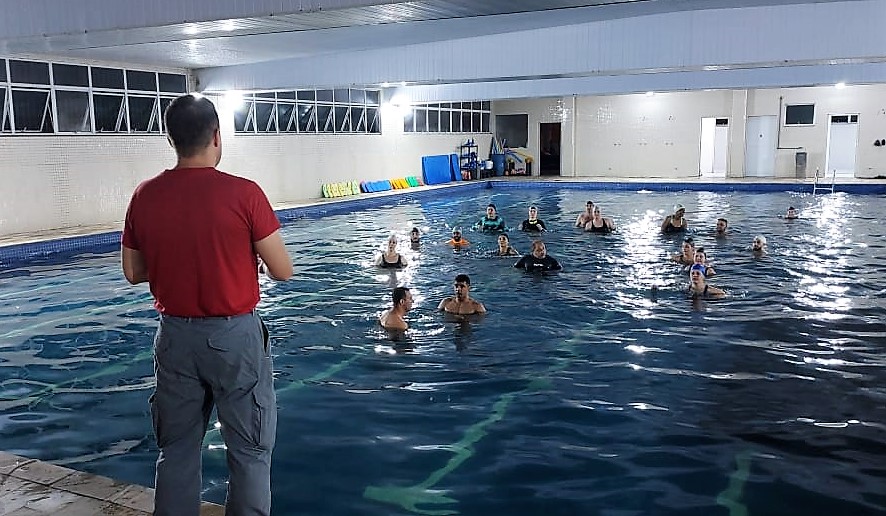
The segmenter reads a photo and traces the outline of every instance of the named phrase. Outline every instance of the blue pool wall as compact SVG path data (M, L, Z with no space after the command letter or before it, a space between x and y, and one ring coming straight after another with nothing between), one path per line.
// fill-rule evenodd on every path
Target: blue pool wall
M698 191L723 192L785 192L812 193L812 185L808 183L732 183L672 182L666 183L644 182L521 181L493 180L489 181L461 182L441 188L399 191L390 194L368 197L357 197L316 204L277 210L277 215L282 224L302 218L319 218L331 215L347 213L397 202L410 202L414 200L439 196L454 189L461 191L502 188L533 189L546 188L584 190L636 191L643 190L665 192ZM35 263L61 262L74 255L89 252L107 252L119 247L121 231L109 232L16 244L0 247L0 270ZM886 194L886 184L864 184L835 184L835 192L855 194Z

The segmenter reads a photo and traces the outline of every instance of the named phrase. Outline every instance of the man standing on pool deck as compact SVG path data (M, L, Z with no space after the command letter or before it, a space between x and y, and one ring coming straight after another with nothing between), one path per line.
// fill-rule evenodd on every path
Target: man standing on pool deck
M262 189L254 182L216 170L222 154L218 115L211 101L198 95L186 95L176 98L165 111L166 134L177 155L177 166L141 183L134 192L127 211L122 238L122 267L127 280L133 284L148 282L161 321L154 341L156 386L150 402L154 431L160 451L156 466L154 516L197 516L200 512L202 482L201 465L202 443L212 409L215 405L226 447L229 481L225 514L269 516L271 504L270 478L271 456L276 434L276 404L267 331L254 309L259 300L257 253L271 278L284 281L293 275L292 263L279 232L279 223Z

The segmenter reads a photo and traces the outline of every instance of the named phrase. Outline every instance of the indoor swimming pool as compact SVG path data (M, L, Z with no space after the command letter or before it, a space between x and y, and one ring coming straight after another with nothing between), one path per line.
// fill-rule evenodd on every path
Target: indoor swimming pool
M282 231L296 268L292 282L275 283L262 276L260 312L272 334L279 421L272 476L274 513L323 515L494 514L523 515L870 514L886 512L886 237L884 195L708 192L607 191L523 186L512 188L446 190L435 196L394 198L360 210L287 221ZM100 252L0 269L0 439L2 450L134 483L152 485L156 455L147 400L153 386L152 340L157 318L146 286L129 286L120 271L119 252ZM495 258L496 236L470 230L492 201L511 228L518 228L533 203L551 231L542 235L548 250L565 268L559 273L535 276L513 268L516 257ZM687 271L668 260L679 248L684 235L660 235L659 226L676 202L685 205L695 245L704 246L718 273L707 281L727 291L725 300L706 301L686 297ZM489 309L485 317L457 321L435 310L460 272L471 275L473 296ZM215 428L207 436L204 457L204 499L223 504L226 479L223 444ZM415 300L406 336L391 336L376 324L397 285L410 287ZM619 229L610 235L589 234L572 226L588 199L598 203ZM377 268L373 261L394 232L409 266L398 271ZM456 252L444 244L454 227L462 227L471 247ZM510 244L526 254L533 236L511 229ZM755 235L767 236L768 254L756 256L749 248ZM411 249L407 235L414 225L422 229L422 245ZM726 238L713 234L717 217L730 220ZM797 221L780 218L789 205L799 209Z

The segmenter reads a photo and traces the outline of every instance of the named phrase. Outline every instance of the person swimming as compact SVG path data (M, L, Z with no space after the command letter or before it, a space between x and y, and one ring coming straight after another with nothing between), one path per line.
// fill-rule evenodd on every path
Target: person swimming
M611 218L605 217L602 216L602 211L600 205L595 205L593 209L593 215L591 220L584 227L585 231L596 233L609 233L615 230L615 226Z
M382 268L392 268L397 269L404 268L407 264L406 259L399 253L397 251L398 240L396 236L392 234L388 239L386 251L379 256L376 261L376 265Z
M481 231L489 232L506 231L506 225L504 219L496 213L496 208L495 204L489 203L486 209L486 214L475 224L475 228Z
M672 261L682 265L691 266L695 261L695 245L692 237L688 237L684 239L681 248L681 252L672 257Z
M546 245L540 240L536 240L532 242L531 253L523 256L514 266L516 268L521 268L529 272L556 271L562 270L562 267L556 259L546 253Z
M533 205L528 208L528 218L522 222L521 229L523 231L541 232L546 231L545 223L540 219L538 219L538 211L536 206Z
M457 249L464 247L466 247L471 244L467 239L463 238L461 229L457 227L452 230L452 236L450 240L445 243Z
M498 249L494 253L494 255L499 256L518 256L519 254L517 250L510 245L509 238L506 234L500 234L497 239L498 243Z
M661 228L662 233L671 233L682 232L686 230L689 225L684 217L686 209L682 204L676 204L674 207L674 213L666 217L662 223Z
M688 290L688 295L694 299L715 299L725 297L725 292L721 289L707 284L705 279L706 275L706 267L701 264L695 264L690 267L690 284Z

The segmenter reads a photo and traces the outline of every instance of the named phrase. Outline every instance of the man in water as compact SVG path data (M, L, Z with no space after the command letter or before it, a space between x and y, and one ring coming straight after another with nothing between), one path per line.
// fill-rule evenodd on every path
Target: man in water
M674 213L666 217L662 223L661 230L664 233L671 233L682 232L686 230L689 225L684 217L686 209L682 204L676 204L674 207Z
M489 203L486 209L486 214L475 224L476 228L482 231L503 231L507 228L504 219L496 213L496 208L495 204Z
M586 207L585 211L578 215L575 223L575 227L579 227L584 228L588 222L590 222L593 218L594 203L590 200L586 202Z
M397 330L404 331L408 329L408 325L405 320L405 315L411 310L413 302L412 295L408 288L404 287L395 287L392 292L393 307L380 314L379 322L382 327L389 330Z
M412 249L417 249L420 245L420 232L417 227L413 227L410 233L410 243Z
M789 220L798 218L798 214L796 210L793 206L792 206L788 208L784 218Z
M728 232L728 222L726 218L718 218L716 223L715 236L719 238L727 236Z
M528 219L524 220L521 226L521 231L528 231L539 232L546 231L545 223L540 219L538 219L538 211L536 206L533 205L528 208Z
M471 282L469 276L465 274L460 274L455 277L454 285L455 295L444 299L439 304L438 309L450 314L463 315L481 314L487 312L483 304L471 298L470 294Z
M561 266L556 259L546 254L546 245L540 240L536 240L532 242L531 253L523 256L514 266L516 268L521 268L529 272L554 271L562 270Z
M165 111L164 127L177 156L177 166L139 184L130 200L122 235L122 266L126 279L133 284L148 282L160 319L154 352L155 387L150 403L159 454L155 470L154 516L198 516L201 502L201 450L210 412L216 407L225 443L229 476L226 510L231 514L269 515L271 511L270 469L277 422L272 360L267 331L254 309L259 301L258 257L271 279L288 280L293 274L292 262L279 231L280 225L263 191L255 182L216 170L223 151L218 115L211 101L199 95L184 95L173 100Z
M450 240L445 243L457 249L468 246L470 242L464 238L463 239L462 233L460 228L453 228L452 236Z

